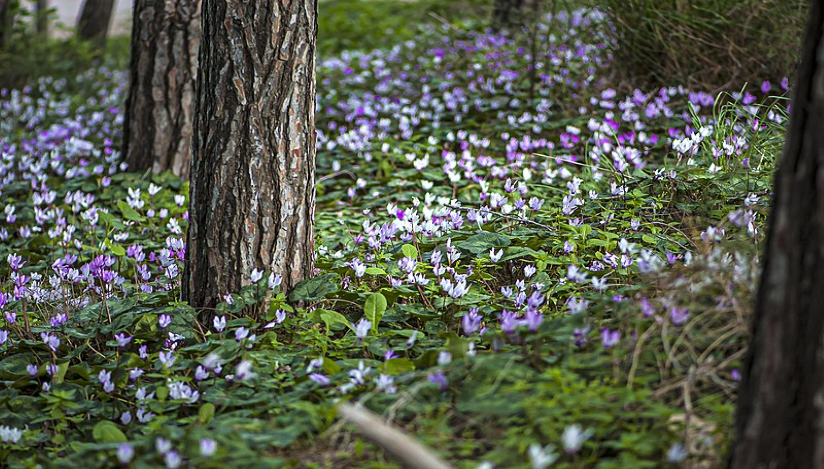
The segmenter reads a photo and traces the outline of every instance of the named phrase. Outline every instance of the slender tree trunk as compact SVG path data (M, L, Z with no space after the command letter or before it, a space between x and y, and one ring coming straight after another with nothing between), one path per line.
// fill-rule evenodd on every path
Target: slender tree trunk
M123 150L124 159L130 170L142 172L151 169L155 174L169 170L179 177L188 178L190 168L196 84L198 51L200 40L200 0L137 0L134 4L130 67L130 87L125 116Z
M824 140L824 63L820 59L824 41L824 0L814 0L810 15L793 97L788 136L777 174L762 275L756 302L752 341L739 392L735 442L732 448L730 466L734 468L824 468Z
M202 9L203 20L190 194L189 231L183 285L183 296L195 308L213 308L223 294L234 292L249 283L252 269L270 270L283 276L282 289L287 290L313 273L313 244L315 141L315 49L317 30L317 0L205 0Z
M49 4L48 0L36 0L35 8L36 28L37 33L44 38L48 38L48 28L49 18L48 16Z
M77 34L80 39L92 41L96 44L99 50L102 50L105 45L108 30L114 5L114 0L85 0L79 17L77 23Z
M0 49L10 42L9 41L14 23L14 8L15 0L0 0Z
M495 0L493 8L492 23L493 30L497 31L506 30L514 30L522 26L524 5L524 0Z

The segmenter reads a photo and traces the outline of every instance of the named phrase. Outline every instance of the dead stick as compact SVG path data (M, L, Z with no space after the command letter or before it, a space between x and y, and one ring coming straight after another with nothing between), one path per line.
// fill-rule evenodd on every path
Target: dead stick
M344 420L356 426L365 437L381 447L394 458L400 462L406 467L413 469L451 469L452 467L438 457L429 449L399 429L382 421L379 416L361 406L356 406L345 402L338 405L338 412Z

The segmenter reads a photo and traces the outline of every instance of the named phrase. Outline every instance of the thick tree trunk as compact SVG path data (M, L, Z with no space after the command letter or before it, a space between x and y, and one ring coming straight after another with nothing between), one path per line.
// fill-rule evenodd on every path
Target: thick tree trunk
M734 468L824 468L824 151L824 63L820 59L824 41L824 0L814 0L793 95L789 130L783 156L776 176L772 215L770 220L763 272L756 303L752 342L739 394L736 427L736 440L732 448L730 466Z
M128 163L130 170L142 172L150 169L155 173L170 171L183 178L188 178L190 167L195 99L198 51L200 40L200 0L137 0L134 5L130 68L130 87L125 116L123 148L124 161Z
M234 292L250 282L252 269L270 270L282 275L284 291L313 274L314 169L315 165L315 49L317 29L317 0L204 0L202 10L203 22L190 194L189 231L183 285L183 296L195 308L213 308L223 294Z
M495 0L493 5L492 26L494 31L509 30L515 30L522 26L523 20L524 0Z
M80 39L92 41L102 50L105 45L108 30L114 5L114 0L85 0L79 17L77 23L77 34Z

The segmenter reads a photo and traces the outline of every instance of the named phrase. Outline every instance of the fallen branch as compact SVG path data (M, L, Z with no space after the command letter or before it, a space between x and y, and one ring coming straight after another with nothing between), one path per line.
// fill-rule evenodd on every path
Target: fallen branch
M413 469L448 469L452 467L438 457L429 449L399 429L382 421L379 416L361 406L357 406L343 402L337 408L340 416L347 422L355 425L366 438L381 447L395 459L406 467Z

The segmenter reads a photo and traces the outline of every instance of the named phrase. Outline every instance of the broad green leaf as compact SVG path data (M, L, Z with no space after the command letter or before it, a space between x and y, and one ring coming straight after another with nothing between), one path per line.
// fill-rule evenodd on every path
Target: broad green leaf
M455 243L457 247L471 252L477 255L488 252L491 249L509 246L511 243L511 239L507 236L496 233L486 232L481 232L461 241Z
M370 267L366 269L365 268L365 273L371 275L385 275L386 271L383 269L376 267Z
M413 245L409 244L404 244L401 248L403 254L407 257L414 258L412 259L417 258L418 254L418 250Z
M374 293L368 297L364 305L364 312L366 317L372 324L372 330L376 335L378 330L378 325L387 307L387 301L383 294L379 293Z
M117 206L120 210L124 218L131 221L142 222L146 221L146 218L141 215L130 206L127 202L121 200L117 202Z
M337 274L330 273L299 282L288 295L289 302L310 301L316 301L322 299L327 295L335 292L339 290L337 279Z
M121 443L127 441L127 437L113 422L106 420L102 420L96 424L93 429L93 438L100 443Z
M347 327L350 327L349 322L343 315L337 312L329 310L320 310L320 318L324 323L327 326L327 330L340 330Z
M406 358L395 358L387 360L384 364L384 372L389 375L395 375L403 373L410 372L415 370L415 364L410 360Z

